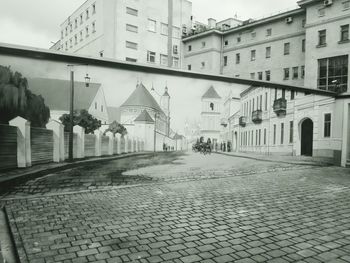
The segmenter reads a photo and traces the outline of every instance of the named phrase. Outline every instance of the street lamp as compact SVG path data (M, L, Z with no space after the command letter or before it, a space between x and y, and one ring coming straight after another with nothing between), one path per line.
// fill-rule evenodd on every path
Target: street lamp
M69 136L69 142L68 157L68 161L71 162L73 161L73 131L74 121L73 122L74 115L74 67L81 66L88 66L86 65L71 65L73 64L67 66L70 68L70 117ZM91 78L90 78L88 74L86 74L85 79L85 85L87 88L89 87Z

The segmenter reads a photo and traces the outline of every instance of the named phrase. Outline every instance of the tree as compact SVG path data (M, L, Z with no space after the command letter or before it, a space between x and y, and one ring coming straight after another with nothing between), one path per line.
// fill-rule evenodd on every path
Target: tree
M117 133L121 134L122 138L123 137L127 134L127 129L121 124L115 121L110 124L108 129L104 132L104 136L107 132L112 132L115 137L116 132Z
M78 125L84 128L86 134L90 134L94 132L96 130L101 127L101 121L95 118L86 110L84 110L76 111L78 110L74 111L73 120L73 126L74 126ZM63 114L59 119L62 123L64 125L65 131L69 132L70 124L70 114Z
M50 117L50 109L46 106L43 98L32 93L28 88L28 81L18 72L13 73L9 67L0 66L0 123L7 124L12 119L18 116L20 116L30 121L32 127L45 127Z

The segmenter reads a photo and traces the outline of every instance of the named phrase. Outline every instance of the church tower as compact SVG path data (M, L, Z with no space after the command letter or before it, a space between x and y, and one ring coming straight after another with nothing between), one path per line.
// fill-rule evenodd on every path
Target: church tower
M164 93L161 98L161 105L160 105L167 118L166 133L168 137L170 134L170 96L168 92L168 88L166 85Z
M202 135L206 141L209 137L211 139L212 143L219 142L220 136L220 121L222 106L222 100L221 98L212 85L201 98L202 105L201 118L201 137Z

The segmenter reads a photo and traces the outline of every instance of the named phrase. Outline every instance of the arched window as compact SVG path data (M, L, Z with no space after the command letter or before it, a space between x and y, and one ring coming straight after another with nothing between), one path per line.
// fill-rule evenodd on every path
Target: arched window
M214 110L214 103L210 103L210 107L213 112Z

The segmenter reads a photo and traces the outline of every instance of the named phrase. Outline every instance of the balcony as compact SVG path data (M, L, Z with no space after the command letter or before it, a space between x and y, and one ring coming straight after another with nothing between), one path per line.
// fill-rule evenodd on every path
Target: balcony
M253 111L252 116L252 121L253 123L258 124L262 122L262 110L255 110L257 111Z
M239 124L241 127L245 127L247 122L247 121L245 116L241 116L239 119Z
M286 115L287 103L286 99L285 98L281 98L274 101L273 109L277 116L279 116Z

